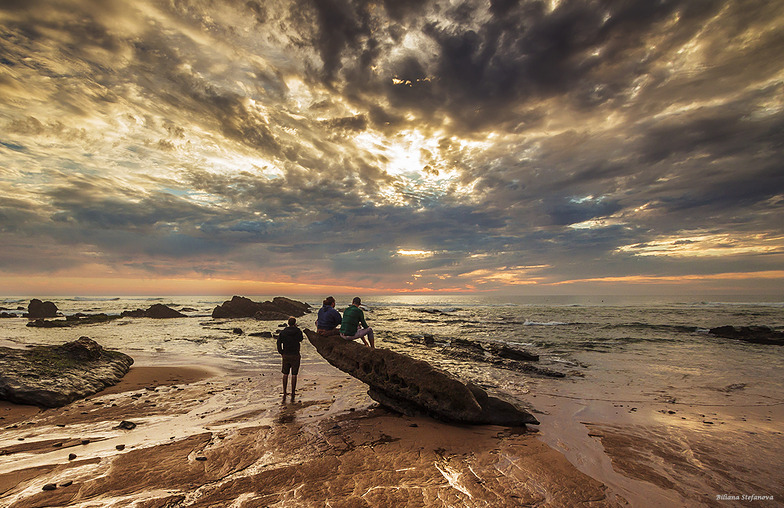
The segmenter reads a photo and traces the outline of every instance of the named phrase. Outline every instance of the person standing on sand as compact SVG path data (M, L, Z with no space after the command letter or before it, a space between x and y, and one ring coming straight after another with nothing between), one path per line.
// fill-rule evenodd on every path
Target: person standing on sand
M336 301L334 297L328 296L323 302L323 307L318 312L318 318L316 322L317 331L320 335L329 336L338 335L340 332L339 327L341 326L342 318L339 312L335 309Z
M360 338L367 347L369 342L369 347L374 348L374 336L372 328L370 328L365 320L364 313L360 307L361 301L360 297L355 297L349 307L344 311L340 331L340 335L343 339L350 340ZM358 327L361 323L362 328Z
M303 333L296 325L296 317L289 317L288 324L280 333L277 340L277 349L282 357L282 380L284 401L287 394L287 388L289 373L291 373L291 400L294 401L297 381L297 377L301 361L300 344L303 340Z

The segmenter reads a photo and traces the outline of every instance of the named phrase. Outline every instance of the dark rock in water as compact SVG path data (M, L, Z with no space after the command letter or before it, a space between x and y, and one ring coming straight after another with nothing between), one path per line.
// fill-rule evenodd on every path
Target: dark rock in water
M232 300L227 301L213 309L212 318L233 318L254 317L260 320L286 320L289 316L299 317L310 311L310 307L307 303L300 302L283 297L276 297L271 301L259 302L255 302L247 298L238 296L233 296Z
M54 328L69 327L78 325L102 323L121 318L122 316L118 315L96 314L91 315L89 314L78 313L73 315L68 316L63 320L60 319L56 320L37 319L28 323L27 327L48 328Z
M122 429L125 430L131 430L135 429L137 425L133 422L125 420L124 420L120 422L120 423L116 428Z
M212 316L214 318L229 318L252 317L259 309L259 304L247 298L238 296L235 295L230 301L226 301L221 305L217 306L213 311Z
M232 333L239 335L241 335L244 333L242 329L240 328L234 328L232 331Z
M48 483L50 484L45 484L42 488L42 490L46 491L50 491L58 489L56 484Z
M273 333L269 331L265 331L263 332L255 332L248 334L249 336L256 337L271 338L273 337Z
M774 330L766 326L745 326L737 327L728 325L709 329L709 332L716 336L724 338L736 339L752 343L774 345L784 345L784 332Z
M12 314L5 312L0 312L0 318L12 318L19 317L15 314Z
M26 327L45 328L55 328L68 327L72 326L72 323L65 320L46 320L42 318L33 320L27 323Z
M310 305L306 303L294 300L284 297L274 297L271 303L274 305L275 309L278 309L289 316L300 317L304 315L310 311Z
M452 339L451 343L440 351L443 354L451 358L468 360L478 362L488 362L491 358L486 357L484 348L477 342L471 341L464 339Z
M427 345L433 345L435 342L434 336L431 334L424 334L423 336L424 344Z
M272 321L281 320L286 321L290 315L285 313L280 312L271 310L263 310L255 313L253 316L255 319L263 321Z
M139 309L132 311L122 311L122 317L144 317L158 319L164 319L186 317L186 315L163 304L154 304L146 310Z
M58 307L51 301L43 302L39 299L32 299L28 306L28 317L31 319L51 317L57 316Z
M189 307L183 307L183 308L179 310L182 312L197 312L197 309Z
M506 359L518 361L539 361L539 355L533 354L521 349L512 348L506 344L491 343L487 343L485 348L495 355Z
M22 404L32 404L47 407L59 407L78 399L97 393L107 387L115 384L126 374L134 360L123 353L105 350L94 341L83 336L79 340L58 346L39 346L23 350L0 347L0 399Z
M452 340L449 346L444 348L440 352L446 356L457 359L488 363L498 367L548 377L555 377L560 378L565 377L565 373L542 367L535 366L525 362L539 361L539 356L520 349L513 348L507 345L487 342L483 343L457 338Z
M510 403L489 395L482 389L470 383L466 385L455 377L423 361L385 349L371 349L352 341L347 341L335 336L326 337L305 329L305 334L321 355L332 365L369 385L368 395L381 404L399 412L411 415L421 413L446 421L470 424L488 424L514 426L539 423L534 416Z

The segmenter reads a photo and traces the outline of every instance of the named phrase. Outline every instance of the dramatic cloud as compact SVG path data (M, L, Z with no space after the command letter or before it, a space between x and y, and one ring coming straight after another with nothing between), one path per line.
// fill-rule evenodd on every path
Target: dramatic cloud
M44 276L63 280L62 291L77 291L76 279L145 279L150 291L167 292L155 280L233 281L296 284L300 287L374 291L638 292L651 290L776 292L784 280L784 173L781 160L784 134L784 14L773 2L672 0L656 2L566 0L368 1L351 0L229 1L210 0L106 2L94 0L4 1L0 16L0 289L20 286L6 281Z

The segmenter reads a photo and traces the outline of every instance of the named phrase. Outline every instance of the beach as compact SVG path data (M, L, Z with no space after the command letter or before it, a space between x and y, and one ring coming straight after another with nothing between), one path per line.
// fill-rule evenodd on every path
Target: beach
M280 323L241 319L209 319L209 302L182 301L179 306L196 310L191 317L169 320L122 319L72 330L27 329L20 321L4 320L4 346L56 342L88 334L106 347L131 353L136 363L117 385L63 407L47 410L4 403L0 406L0 504L4 506L488 506L749 506L774 506L784 498L781 383L774 374L782 367L777 348L710 338L702 330L717 320L759 320L780 327L781 306L712 306L619 307L475 305L431 300L427 303L375 305L366 314L378 331L378 345L421 359L527 407L541 423L523 428L455 425L424 417L403 416L383 408L367 395L367 386L328 364L306 340L296 400L283 399L275 339L249 336L251 332L274 332ZM454 357L447 340L457 337L479 341L492 337L539 353L538 366L567 374L560 379ZM435 333L433 346L422 344L422 326ZM99 309L103 302L79 302L78 306Z
M229 373L182 367L133 367L125 379L104 392L65 407L33 413L23 406L3 407L6 427L0 448L0 497L5 505L17 507L52 506L210 506L368 506L519 506L524 504L610 506L621 504L608 499L605 486L577 470L564 456L536 438L534 429L449 425L424 417L404 417L379 407L363 393L364 385L326 365L302 373L296 401L282 401L279 374L273 369ZM130 431L117 428L121 421L131 421L137 426ZM42 490L48 484L58 486L53 490Z

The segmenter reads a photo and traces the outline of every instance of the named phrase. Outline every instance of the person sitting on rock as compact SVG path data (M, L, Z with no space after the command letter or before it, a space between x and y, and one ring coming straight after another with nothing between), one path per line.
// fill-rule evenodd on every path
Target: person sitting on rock
M296 325L296 317L289 317L288 322L288 326L281 330L277 340L277 349L282 357L282 375L283 395L284 401L287 394L287 388L289 373L291 373L291 400L294 401L297 382L297 377L301 361L300 344L303 340L303 333Z
M361 338L365 345L374 348L374 336L372 328L370 328L365 320L364 313L360 307L361 301L360 297L355 297L349 307L344 311L340 331L340 335L343 339L350 340ZM361 323L362 327L358 327Z
M329 336L337 335L341 332L339 328L342 322L342 318L339 312L335 309L336 301L334 297L328 296L323 302L323 307L318 312L318 318L316 322L317 332L322 335Z

